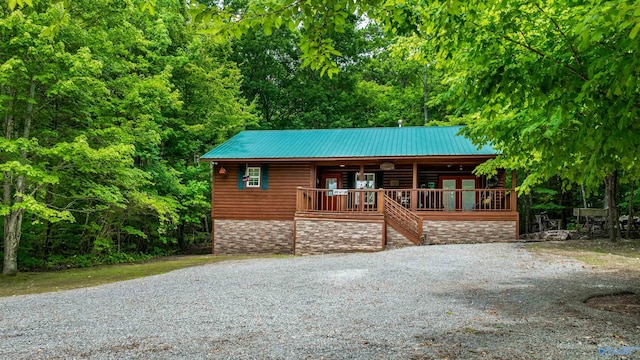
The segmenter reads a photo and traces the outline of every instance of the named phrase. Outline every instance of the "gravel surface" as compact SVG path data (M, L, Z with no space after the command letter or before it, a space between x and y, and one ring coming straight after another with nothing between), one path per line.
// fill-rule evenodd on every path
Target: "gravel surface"
M0 298L0 359L94 358L99 359L142 358L179 359L217 358L224 359L457 359L597 359L616 351L640 358L640 328L639 319L586 307L583 302L588 296L625 290L640 293L639 279L591 269L584 264L559 257L528 252L521 244L480 244L413 247L382 252L233 261L185 269L162 275L90 288L46 294Z

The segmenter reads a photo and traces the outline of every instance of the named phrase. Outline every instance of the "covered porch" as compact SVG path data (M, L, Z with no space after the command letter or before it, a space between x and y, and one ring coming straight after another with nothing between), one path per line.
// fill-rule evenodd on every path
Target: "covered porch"
M475 167L486 159L454 158L448 157L437 162L411 163L393 162L389 160L366 164L317 164L312 169L312 182L316 187L296 187L295 239L297 250L334 238L349 239L348 231L355 237L370 233L372 239L377 237L376 233L381 235L381 247L385 248L391 244L418 245L435 243L501 241L517 240L518 230L517 195L510 185L516 183L515 172L511 172L511 178L507 180L507 173L502 169L495 177L477 176L472 173Z
M467 212L510 212L516 209L516 200L515 189L478 189L472 188L462 189L327 189L297 187L296 213L343 213L365 215L383 214L385 209L385 203L393 202L412 212L427 215L434 212L460 213Z
M360 213L364 214L384 211L384 197L389 201L394 201L412 212L428 214L436 212L457 213L486 212L513 212L517 210L516 195L513 188L516 183L515 171L511 171L509 180L505 170L499 170L495 176L476 176L473 172L478 165L491 158L487 156L441 156L414 160L410 162L405 159L383 159L356 161L350 160L313 163L311 170L311 186L297 188L296 213L341 212Z

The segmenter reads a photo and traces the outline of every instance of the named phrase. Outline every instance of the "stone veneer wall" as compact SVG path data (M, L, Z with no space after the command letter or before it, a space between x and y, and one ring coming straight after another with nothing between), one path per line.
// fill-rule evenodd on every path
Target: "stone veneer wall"
M397 231L389 225L387 225L386 243L386 247L391 249L392 248L397 248L409 246L417 246L413 242Z
M431 221L425 220L423 223L423 233L426 234L426 244L450 244L473 243L479 243L505 241L514 241L516 232L516 221Z
M383 250L382 243L382 239L384 220L352 220L346 221L338 219L326 219L320 220L300 219L296 221L295 229L296 233L295 254L300 255L349 252L358 251L378 251Z
M216 219L214 223L214 254L290 254L293 250L293 221L261 220L222 220Z

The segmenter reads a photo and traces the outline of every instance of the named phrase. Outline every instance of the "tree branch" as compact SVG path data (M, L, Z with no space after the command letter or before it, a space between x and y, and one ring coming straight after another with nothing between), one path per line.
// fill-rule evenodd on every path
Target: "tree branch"
M560 33L565 39L579 67L582 67L582 64L579 58L576 50L572 43L569 39L565 32L562 30L559 24L555 19L548 15L547 14L537 2L535 5L544 15L546 15Z
M549 59L555 63L563 67L576 75L581 79L585 81L591 80L585 75L581 73L573 67L569 65L563 64L557 60L547 55L541 51L532 47L532 46L523 43L513 39L507 35L501 36L506 40L507 40L515 44L525 48L543 58Z

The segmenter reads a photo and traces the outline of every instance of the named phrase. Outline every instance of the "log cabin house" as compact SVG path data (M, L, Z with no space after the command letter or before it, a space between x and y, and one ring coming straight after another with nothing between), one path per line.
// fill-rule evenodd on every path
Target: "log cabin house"
M476 176L472 173L476 166L498 155L491 147L478 148L459 133L460 126L445 127L408 127L308 130L243 131L202 156L202 160L212 162L212 186L213 254L261 253L284 253L307 254L354 251L376 251L391 246L449 243L470 243L513 240L518 238L519 222L514 188L506 188L506 173L503 169L494 177ZM511 172L511 184L515 184L515 172Z

